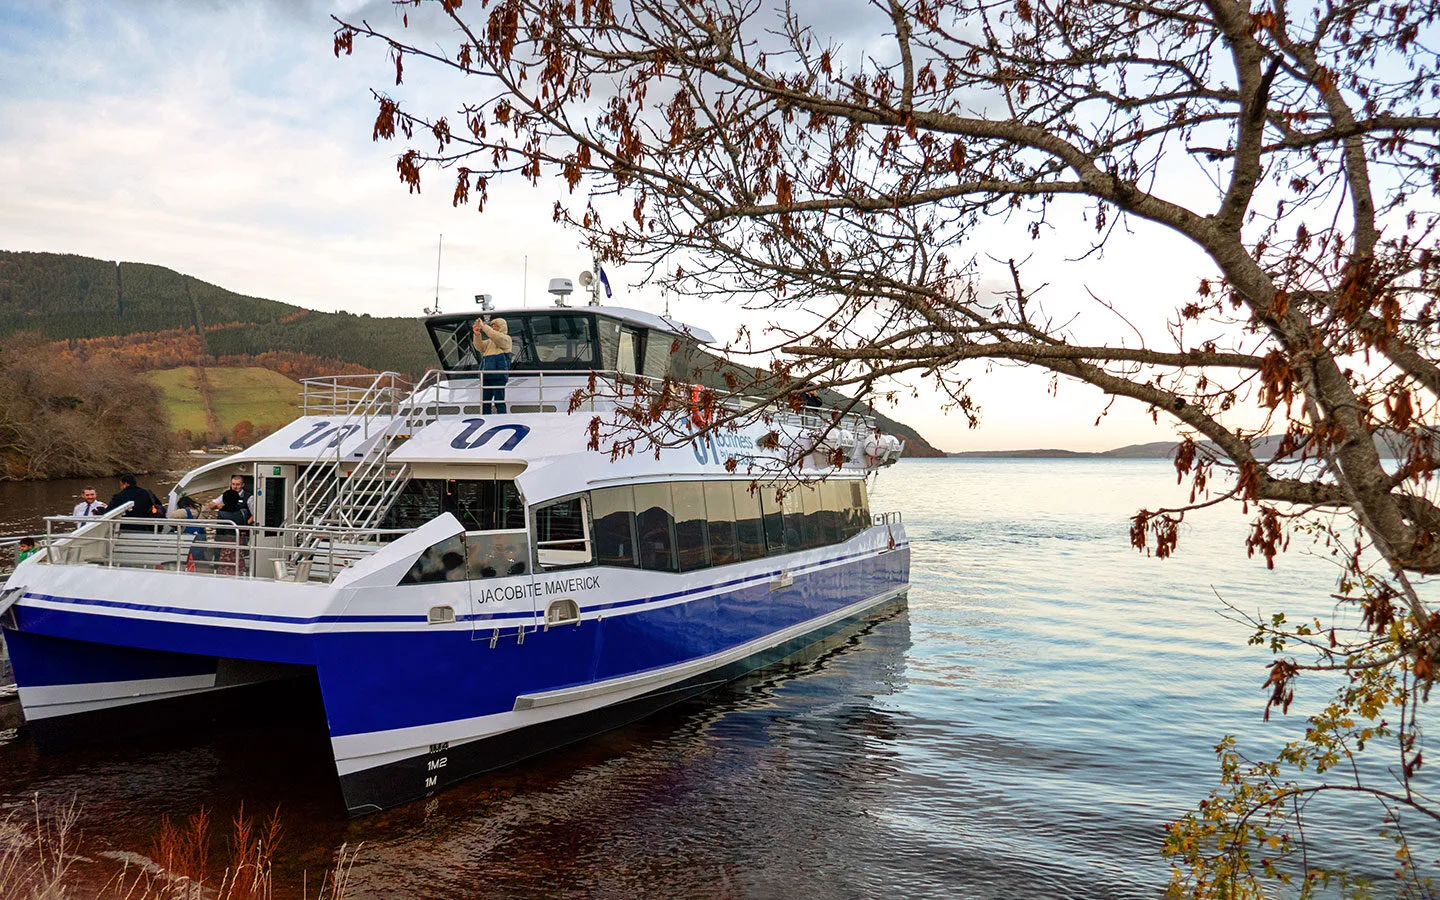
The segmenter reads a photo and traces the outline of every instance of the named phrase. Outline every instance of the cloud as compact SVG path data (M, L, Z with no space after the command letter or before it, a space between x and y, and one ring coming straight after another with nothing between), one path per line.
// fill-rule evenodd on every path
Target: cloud
M389 1L68 1L0 7L0 67L10 80L0 102L1 248L73 253L164 265L237 291L319 309L415 316L435 298L436 240L444 233L441 304L469 307L474 293L493 292L503 303L520 301L528 256L531 306L541 304L545 278L576 273L590 263L572 235L550 223L550 208L558 187L493 186L486 214L451 209L451 175L429 172L419 197L405 191L393 167L402 145L371 142L372 87L404 97L424 97L427 109L452 109L479 82L440 76L417 65L407 68L405 85L397 89L382 45L359 43L352 58L334 59L330 13L387 25L401 15ZM1104 402L1081 389L1062 390L1060 402L1043 398L1044 378L1005 373L981 379L988 426L979 437L938 413L939 401L922 382L922 400L902 402L898 413L948 447L1080 442ZM1128 316L1164 316L1163 306L1146 301L1176 266L1123 241L1107 257L1064 268L1067 277L1109 286ZM1056 272L1073 242L1034 245L1017 225L991 228L986 249L1002 258L1038 252L1037 269ZM672 297L672 313L724 336L755 314ZM831 37L855 54L883 46L873 18L830 13ZM660 311L666 302L654 292L627 293L623 286L639 273L612 270L618 303ZM455 40L448 23L412 17L412 37L444 46ZM1107 445L1153 438L1154 429L1128 414ZM1046 300L1061 315L1074 306L1075 285L1057 285ZM1041 441L1036 420L1054 437Z

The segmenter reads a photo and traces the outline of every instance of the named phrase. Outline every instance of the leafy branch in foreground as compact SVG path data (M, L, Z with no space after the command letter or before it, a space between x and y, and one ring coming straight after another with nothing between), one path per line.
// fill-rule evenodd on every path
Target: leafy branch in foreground
M491 186L508 180L562 186L554 217L576 228L603 260L624 260L665 290L744 303L786 323L736 341L771 361L750 387L775 401L824 386L866 397L922 376L974 420L966 363L1022 363L1139 403L1186 435L1174 462L1192 490L1188 506L1138 512L1132 542L1162 557L1175 551L1187 511L1229 499L1254 518L1245 549L1272 564L1298 531L1322 542L1342 565L1332 623L1293 625L1283 618L1254 623L1274 655L1264 689L1284 713L1302 676L1335 669L1344 682L1301 740L1270 763L1248 763L1222 743L1218 793L1173 830L1167 850L1177 861L1171 892L1196 896L1254 895L1293 876L1312 886L1328 871L1303 840L1308 798L1351 792L1380 806L1376 825L1400 843L1400 891L1429 893L1409 846L1433 824L1436 804L1425 795L1420 712L1440 668L1440 502L1435 475L1440 466L1440 82L1435 45L1440 4L1327 0L1303 9L1281 0L900 0L807 7L722 0L401 1L393 28L338 20L336 55L369 38L386 48L399 87L408 64L456 75L471 96L452 110L423 110L378 91L374 138L404 140L396 173L412 192L441 174L456 204L486 208ZM1118 307L1076 286L1053 302L1079 312L1053 316L1013 259L990 260L973 248L990 234L1020 229L1081 256L1102 250L1115 235L1184 244L1205 258L1189 289L1154 294L1168 324L1089 340L1110 328ZM1332 776L1361 755L1385 754L1388 775L1356 762L1342 790ZM670 391L655 402L680 407L687 392Z

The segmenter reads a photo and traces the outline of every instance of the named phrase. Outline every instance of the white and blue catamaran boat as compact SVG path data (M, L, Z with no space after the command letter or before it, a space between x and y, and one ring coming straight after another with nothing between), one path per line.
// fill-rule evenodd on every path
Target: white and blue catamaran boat
M53 517L41 552L19 565L0 594L0 614L27 720L38 725L156 709L197 695L297 677L317 682L346 808L357 815L417 799L466 778L629 722L803 650L903 600L909 585L909 548L899 516L869 510L865 476L899 456L900 444L857 415L840 420L825 410L773 410L764 422L712 434L677 447L618 456L590 449L592 420L650 390L675 390L673 349L709 342L705 333L641 311L593 305L507 311L514 356L503 405L485 405L470 333L476 313L433 316L425 320L442 365L413 386L392 373L307 380L299 419L244 451L190 471L169 498L220 490L239 474L253 491L256 525L204 520L203 528L109 511L102 520ZM770 431L818 443L804 467L778 482L760 438ZM577 390L589 392L583 410L570 410Z

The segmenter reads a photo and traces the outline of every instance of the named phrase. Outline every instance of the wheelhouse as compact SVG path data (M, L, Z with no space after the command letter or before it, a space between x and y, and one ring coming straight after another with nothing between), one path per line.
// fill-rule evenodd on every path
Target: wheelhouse
M604 307L598 308L563 308L498 312L493 315L505 319L513 343L511 371L606 371L659 378L684 376L687 362L702 344L714 340L708 333L636 310ZM473 342L473 324L483 313L439 315L426 320L426 326L443 370L449 373L479 372L480 364Z

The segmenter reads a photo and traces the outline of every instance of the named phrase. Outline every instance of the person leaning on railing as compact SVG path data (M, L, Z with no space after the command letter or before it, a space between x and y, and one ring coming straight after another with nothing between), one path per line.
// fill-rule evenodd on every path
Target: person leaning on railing
M482 382L482 413L507 414L507 407L504 401L504 390L507 383L514 340L509 336L507 322L501 318L490 319L488 315L475 319L473 327L476 348L481 358Z

